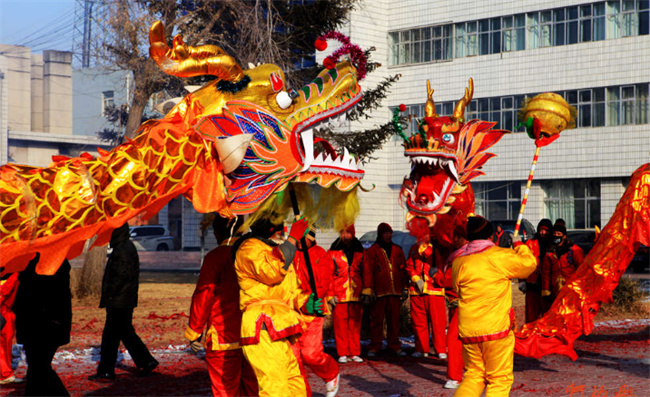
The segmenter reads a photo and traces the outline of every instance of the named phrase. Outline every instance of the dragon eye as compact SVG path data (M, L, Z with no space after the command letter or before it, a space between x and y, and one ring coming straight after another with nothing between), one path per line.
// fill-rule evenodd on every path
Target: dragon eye
M449 144L453 144L454 142L454 137L453 135L449 133L444 133L442 137L443 142Z
M279 107L283 109L286 109L290 107L292 103L292 99L290 95L285 91L280 91L276 96L276 101Z

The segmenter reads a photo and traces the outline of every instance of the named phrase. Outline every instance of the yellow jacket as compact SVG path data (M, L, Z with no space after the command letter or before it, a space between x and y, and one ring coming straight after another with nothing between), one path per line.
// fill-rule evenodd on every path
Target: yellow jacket
M524 279L535 270L537 265L536 260L530 249L521 243L517 244L515 249L497 247L486 240L475 240L463 247L463 252L453 260L452 266L453 287L459 297L459 338L464 343L475 343L499 339L507 336L509 332L514 326L514 313L512 309L511 279L516 278Z
M259 344L260 332L264 324L272 340L282 339L302 332L304 322L301 315L298 311L309 296L299 288L297 279L293 266L289 266L287 270L283 269L284 263L283 255L277 247L273 247L255 238L251 238L243 242L237 251L235 259L235 268L240 288L240 308L243 312L241 328L241 345Z

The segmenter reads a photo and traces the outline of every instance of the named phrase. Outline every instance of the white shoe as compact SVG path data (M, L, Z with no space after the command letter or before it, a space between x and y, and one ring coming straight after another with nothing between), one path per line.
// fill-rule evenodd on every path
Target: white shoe
M371 351L368 352L367 355L368 358L374 358L378 355L377 354L376 352L371 350Z
M424 357L424 354L420 352L416 352L418 351L414 352L411 356L411 357L416 358L420 358Z
M439 359L443 359L443 360L448 358L447 354L443 353L439 353L438 356Z
M443 387L443 388L448 389L456 389L459 387L460 383L460 382L453 380L451 380L451 379L447 381Z
M357 356L352 356L349 360L359 363L364 362L364 361L361 357Z
M347 363L349 360L347 356L340 356L338 360L338 363Z
M326 397L334 397L338 393L339 387L340 374L337 374L337 377L333 380L326 383L326 391L327 389Z
M3 385L15 383L20 383L24 382L24 379L15 377L14 375L11 376L5 379L0 380L0 385Z

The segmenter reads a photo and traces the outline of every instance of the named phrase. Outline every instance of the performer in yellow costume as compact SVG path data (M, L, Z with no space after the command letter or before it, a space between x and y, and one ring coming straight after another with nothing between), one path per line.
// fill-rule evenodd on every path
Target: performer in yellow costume
M299 289L296 273L291 265L296 252L296 243L307 231L307 221L303 219L293 223L288 240L280 245L269 239L277 232L282 230L282 224L276 226L267 219L261 219L252 226L252 233L244 236L235 247L235 267L240 287L240 307L243 313L241 329L241 343L244 355L251 365L258 379L260 396L306 396L305 381L301 374L298 362L291 348L292 339L299 335L303 330L303 321L299 310L305 305L307 312L312 313L322 312L322 300L309 295Z
M468 244L461 248L462 252L453 260L452 267L453 286L459 297L459 336L463 346L463 355L466 371L461 384L454 394L454 397L479 397L486 388L486 397L508 396L513 382L514 334L514 312L512 308L511 280L515 278L525 278L536 269L536 260L529 248L519 241L515 242L514 249L497 247L490 239L493 233L492 225L482 217L470 217L467 224Z

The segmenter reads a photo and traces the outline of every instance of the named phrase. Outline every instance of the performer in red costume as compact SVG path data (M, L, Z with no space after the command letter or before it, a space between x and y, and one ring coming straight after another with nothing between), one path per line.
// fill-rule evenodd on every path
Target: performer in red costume
M18 277L19 273L6 274L0 282L0 314L2 317L0 336L0 384L20 383L24 379L16 378L11 365L12 359L12 347L15 334L15 315L12 308L15 298L18 285Z
M567 238L566 227L556 222L553 230L552 245L542 266L542 297L547 300L549 306L558 294L560 290L582 263L585 256L583 250L577 245Z
M406 355L401 349L399 337L400 297L406 297L408 293L406 286L405 259L403 251L398 245L392 243L392 228L386 223L380 223L377 230L377 241L365 252L363 268L364 273L362 294L364 301L374 303L371 307L371 341L369 348L368 357L373 358L381 348L384 331L384 319L386 316L387 326L387 340L389 349L401 356Z
M340 236L331 246L329 253L335 264L334 275L334 293L338 303L334 308L332 317L339 363L345 363L349 361L358 362L364 362L360 355L361 351L360 338L363 306L360 299L363 283L362 267L364 251L360 241L356 238L354 225L350 225L340 231Z
M448 300L449 314L449 321L446 338L448 351L447 374L448 379L443 387L449 389L457 389L463 377L463 373L464 363L462 355L462 343L459 338L458 331L458 294L453 290L452 269L452 261L462 252L461 248L465 246L468 242L465 226L457 226L453 232L453 249L456 249L448 255L443 254L440 249L436 249L436 253L440 259L445 265L443 269L434 275L434 279L436 283L444 287L446 296Z
M301 365L301 372L305 378L305 382L308 396L312 395L310 386L307 380L303 365L307 365L312 371L326 382L326 397L334 397L338 391L339 385L339 367L335 360L329 355L324 353L322 340L324 316L303 315L307 328L301 335L297 342L292 347ZM316 286L318 297L329 303L324 306L324 315L331 314L331 309L336 306L337 300L333 292L333 281L334 265L326 250L316 244L314 231L310 230L306 238L307 246ZM299 282L300 289L309 294L313 292L310 286L310 280L306 262L304 249L299 240L298 245L298 252L294 260L294 266Z
M551 220L545 218L538 223L537 232L534 237L525 243L531 250L537 261L537 266L534 272L524 280L520 280L519 284L519 288L525 295L525 308L526 306L525 319L525 323L533 322L543 315L548 308L542 298L541 292L542 288L542 279L541 272L546 253L550 243L553 226Z
M434 282L434 275L439 271L434 256L434 250L430 240L430 236L427 221L421 218L424 225L423 230L427 233L418 237L422 243L413 245L409 254L409 258L406 263L406 272L410 280L410 298L412 322L415 336L415 351L412 357L427 357L429 353L430 327L432 331L434 347L439 358L447 359L447 351L445 331L447 323L444 290L441 285Z
M217 215L213 222L214 235L219 246L208 253L204 260L192 299L189 322L185 332L185 337L190 340L192 350L197 351L202 347L200 341L204 328L208 328L205 339L206 354L213 396L258 396L257 379L251 367L244 357L240 345L241 320L242 315L239 305L240 292L231 252L235 238L231 237L231 233L237 230L241 224L241 218L233 219L223 218Z

